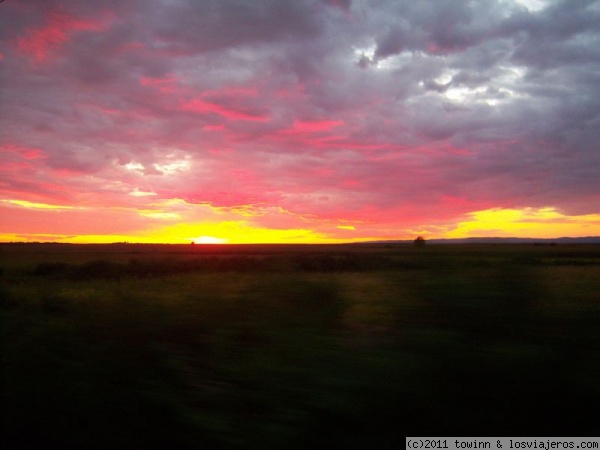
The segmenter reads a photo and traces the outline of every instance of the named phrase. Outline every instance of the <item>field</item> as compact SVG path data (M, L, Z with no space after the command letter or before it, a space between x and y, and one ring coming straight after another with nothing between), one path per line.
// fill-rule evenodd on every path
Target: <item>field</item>
M3 448L159 449L402 448L404 435L453 436L598 436L600 432L600 246L484 245L427 245L421 248L406 245L226 246L4 244L0 246L0 300Z

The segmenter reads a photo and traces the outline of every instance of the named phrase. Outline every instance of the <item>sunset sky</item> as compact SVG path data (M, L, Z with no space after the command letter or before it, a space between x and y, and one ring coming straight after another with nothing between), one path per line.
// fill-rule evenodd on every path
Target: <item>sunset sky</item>
M0 5L0 241L115 242L342 242L372 240L489 236L551 237L600 235L600 0L171 0L4 0Z

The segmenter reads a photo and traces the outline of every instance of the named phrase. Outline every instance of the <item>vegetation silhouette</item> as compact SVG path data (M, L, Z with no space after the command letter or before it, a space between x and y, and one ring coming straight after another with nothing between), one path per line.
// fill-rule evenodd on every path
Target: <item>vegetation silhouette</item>
M422 236L418 236L413 242L414 246L417 247L421 247L425 246L426 242L426 241Z

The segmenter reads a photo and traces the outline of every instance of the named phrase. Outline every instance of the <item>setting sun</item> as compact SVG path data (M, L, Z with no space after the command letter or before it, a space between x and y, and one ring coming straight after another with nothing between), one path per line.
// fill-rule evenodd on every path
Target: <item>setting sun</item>
M227 243L228 240L223 238L219 238L211 236L200 236L200 237L192 239L192 242L198 244L222 244Z

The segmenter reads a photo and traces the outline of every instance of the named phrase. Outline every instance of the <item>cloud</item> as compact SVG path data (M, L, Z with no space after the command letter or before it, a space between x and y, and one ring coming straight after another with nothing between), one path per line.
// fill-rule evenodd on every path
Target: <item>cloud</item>
M205 212L200 205L247 211L258 228L317 229L321 236L345 235L374 237L424 227L441 230L476 211L554 207L563 214L581 217L599 212L600 122L600 2L591 0L540 2L485 0L477 2L458 0L252 1L133 0L115 3L27 0L0 4L0 66L1 174L0 199L44 204L126 209L146 211L145 218L133 213L130 227L145 226L144 220L175 220L177 211L155 212L147 203L178 199Z

